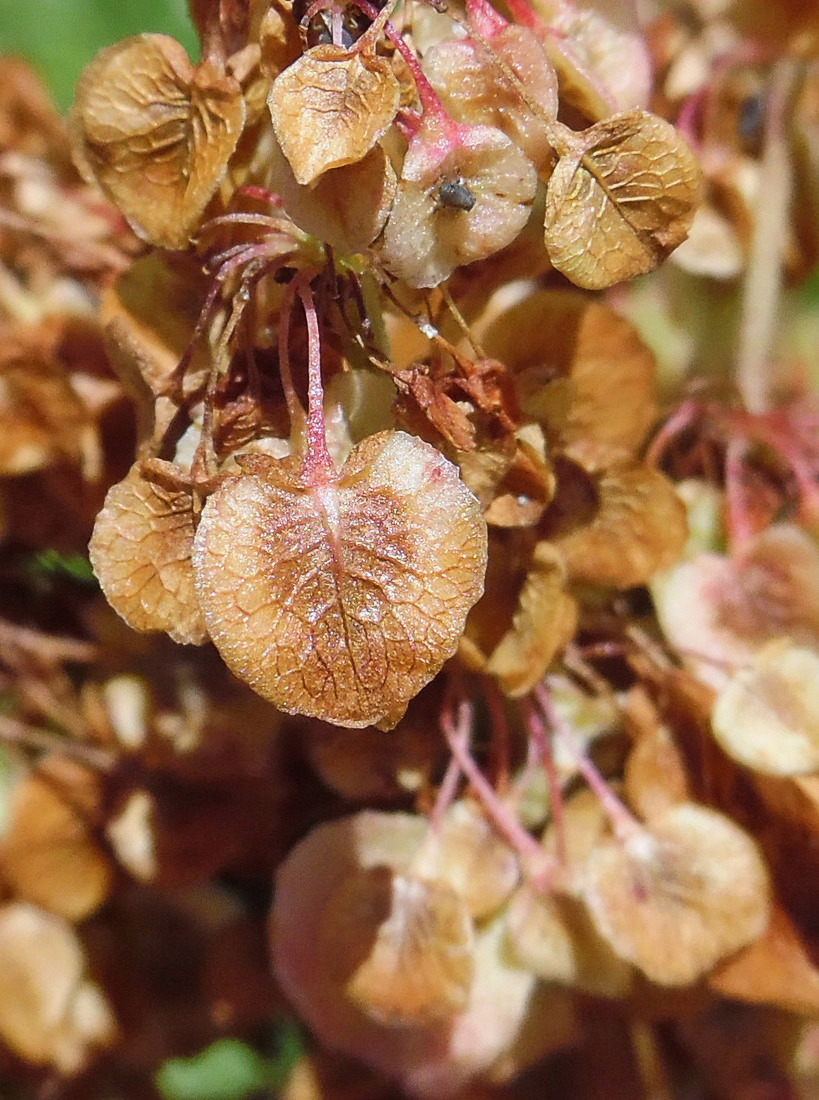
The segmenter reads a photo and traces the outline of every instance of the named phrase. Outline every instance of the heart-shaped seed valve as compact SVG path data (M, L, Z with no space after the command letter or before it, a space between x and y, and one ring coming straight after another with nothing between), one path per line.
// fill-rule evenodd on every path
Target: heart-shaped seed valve
M401 431L385 431L360 441L339 469L328 452L325 433L318 316L310 286L298 276L282 314L280 360L294 424L294 450L304 453L280 460L256 455L238 459L244 473L226 480L205 506L195 540L194 566L198 596L211 637L231 670L279 708L351 727L376 724L389 729L400 719L410 700L456 651L468 612L482 593L487 551L486 529L479 503L460 479L457 468L428 443ZM308 413L303 448L298 447L299 407L289 377L288 335L290 315L296 297L303 303L307 326Z

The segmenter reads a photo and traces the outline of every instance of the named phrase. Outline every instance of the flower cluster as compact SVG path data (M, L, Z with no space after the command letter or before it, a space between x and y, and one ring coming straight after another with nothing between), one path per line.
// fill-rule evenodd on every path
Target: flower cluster
M801 1020L819 1007L811 875L819 874L819 578L816 416L800 351L772 351L782 287L809 266L815 237L797 234L792 189L816 197L816 107L816 21L786 9L773 57L760 48L766 5L715 14L699 2L655 10L647 31L606 6L559 1L190 0L202 60L165 35L145 33L104 49L83 73L67 122L56 117L27 67L11 61L0 74L0 522L0 782L0 1073L88 1099L122 1095L177 1095L162 1072L225 1034L243 1037L258 1069L270 1018L303 1027L295 1062L274 1086L283 1098L588 1096L669 1094L695 1074L709 1095L743 1098L762 1086L818 1077L815 1035ZM688 384L724 355L714 316L722 303L740 335L722 384ZM747 91L764 116L758 133L736 102Z

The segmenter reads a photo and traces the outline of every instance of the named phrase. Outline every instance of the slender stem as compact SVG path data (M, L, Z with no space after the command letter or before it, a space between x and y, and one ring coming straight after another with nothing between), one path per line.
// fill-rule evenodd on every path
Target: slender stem
M534 694L546 720L554 733L570 751L581 774L600 802L618 839L625 841L642 828L636 819L616 795L594 764L588 757L555 706L551 694L545 684L541 683L534 690ZM532 716L536 718L536 713L533 709Z
M457 759L452 755L437 793L436 799L429 818L431 831L436 835L440 832L446 812L453 801L462 773L461 767Z
M290 422L291 437L294 437L297 430L304 420L304 410L295 389L289 355L289 333L296 290L292 281L286 290L282 303L280 312L278 334L278 347L279 369Z
M337 472L327 446L324 406L324 393L321 374L321 354L320 331L313 295L308 281L297 276L297 292L305 313L308 337L308 404L307 427L307 450L304 457L305 472L310 485L328 484L335 481Z
M469 730L472 717L471 705L466 699L459 704L457 723L453 723L451 708L447 707L442 716L441 723L451 751L494 825L524 862L533 882L545 890L560 870L560 865L526 830L497 794L478 767L468 749Z
M565 808L562 789L557 774L551 740L540 715L531 703L527 709L528 726L539 757L546 774L550 799L550 808L555 830L555 848L558 860L565 864L567 856L565 818Z
M51 731L35 727L6 716L0 716L0 741L50 753L61 753L75 758L99 771L108 772L115 766L117 759L115 753L58 734Z
M787 124L788 107L800 72L799 63L787 57L776 64L772 75L765 121L763 154L759 184L760 194L744 288L736 374L737 386L747 409L756 413L766 412L771 407L775 380L771 352L776 333L783 276L783 252L792 195L793 169L789 147Z
M424 114L445 128L451 140L457 140L460 129L457 123L448 115L435 90L423 71L418 59L392 23L388 19L383 25L384 31L404 60L413 77ZM370 18L375 22L379 21L382 14L369 0L355 0L356 5Z

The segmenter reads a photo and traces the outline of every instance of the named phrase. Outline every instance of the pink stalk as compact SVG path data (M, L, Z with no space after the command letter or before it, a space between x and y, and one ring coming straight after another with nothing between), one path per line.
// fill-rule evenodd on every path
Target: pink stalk
M308 404L307 427L307 450L304 457L304 470L306 479L311 486L325 485L335 481L337 472L327 446L324 410L324 394L321 373L321 356L320 333L314 299L306 274L306 278L296 277L297 286L296 291L304 307L308 336Z
M518 854L526 866L533 882L541 889L546 889L559 870L559 865L525 829L511 810L503 803L476 764L468 749L469 731L472 718L472 708L467 700L463 700L458 707L457 725L453 722L451 708L447 707L441 717L441 724L451 751L494 825Z
M550 800L550 806L555 829L556 850L559 861L565 865L566 859L565 807L562 790L557 774L551 742L542 719L531 703L527 710L528 726L538 755L546 774Z
M440 832L446 812L453 803L455 795L462 773L459 761L452 755L437 793L436 799L429 820L431 830L435 835Z
M476 32L486 39L490 40L509 25L508 21L504 18L485 0L466 0L466 12L469 20Z
M541 683L534 690L535 697L550 728L570 751L581 774L600 802L618 839L625 841L642 829L640 824L617 796L578 743L573 733L559 713L545 684Z
M425 124L436 128L442 133L438 143L447 147L461 144L462 127L448 115L440 99L422 69L419 61L390 20L383 24L387 36L401 55L412 75L421 103ZM369 0L355 0L357 6L370 18L376 21L381 14Z
M730 541L733 549L739 549L753 537L756 532L754 525L748 515L745 503L745 469L743 460L747 446L746 439L741 436L731 436L727 442L725 456L726 525Z

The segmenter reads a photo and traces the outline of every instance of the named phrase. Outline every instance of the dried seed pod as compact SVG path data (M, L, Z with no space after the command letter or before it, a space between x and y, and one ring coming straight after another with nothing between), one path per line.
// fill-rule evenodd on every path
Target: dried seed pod
M389 729L400 719L409 701L455 651L469 610L482 591L486 560L486 530L477 501L458 477L457 470L434 447L406 433L387 431L363 440L329 483L310 485L294 462L246 458L244 477L228 478L206 504L195 541L194 567L199 600L212 637L229 669L281 709L353 727L379 724Z
M519 859L474 804L467 801L458 801L450 808L434 837L414 863L415 872L425 877L446 882L463 898L471 915L476 919L484 919L499 908L517 885L520 873Z
M491 47L509 67L540 111L536 116L514 86L500 71L497 64L484 45L471 39L447 39L433 46L424 56L423 70L449 113L460 121L498 126L540 169L547 164L553 153L549 137L549 125L557 115L557 78L542 44L533 31L521 26L508 25L491 37Z
M208 637L194 590L191 556L195 526L192 489L172 463L153 459L135 464L125 479L112 487L98 516L89 546L91 562L110 603L132 628L141 631L166 631L174 640L183 644L200 644Z
M384 232L381 255L387 269L414 287L437 286L457 267L486 257L511 243L525 226L537 187L537 174L530 160L498 129L488 126L456 126L425 115L418 133L413 137L404 161L397 195Z
M700 199L700 170L695 157L674 127L660 118L640 109L609 117L577 135L565 132L566 147L548 183L544 240L552 264L576 284L587 289L601 289L655 269L672 250L685 239Z
M371 53L347 50L339 45L315 46L278 76L271 89L268 102L276 136L299 184L308 186L326 171L359 161L369 152L393 121L399 107L399 85L388 60Z
M126 39L102 51L85 70L79 82L71 118L72 147L78 167L89 182L95 182L121 210L137 234L154 245L174 249L185 249L222 177L244 127L245 107L239 83L210 59L194 69L183 47L169 36L146 34Z
M629 838L600 844L592 851L585 868L584 897L597 928L619 955L633 963L659 985L682 986L695 981L725 957L754 940L764 931L769 915L769 882L764 862L752 839L728 818L702 806L684 802L647 827L637 829Z
M730 669L749 663L762 645L776 637L787 637L795 644L815 648L819 642L819 549L809 534L795 525L784 523L774 525L747 542L740 552L730 558L711 553L700 553L679 565L653 589L659 617L666 638L682 652L701 680L720 690L730 678Z
M345 254L361 252L371 244L382 230L390 211L396 191L396 175L382 147L377 144L358 161L325 171L311 187L303 186L296 181L289 162L276 141L270 155L271 184L280 196L288 215L299 228Z
M576 107L591 119L606 118L613 111L645 106L651 94L653 64L644 34L638 26L635 12L630 5L613 4L592 7L563 0L535 0L534 8L549 24L550 32L543 36L544 47L559 75L562 100Z
M316 954L328 906L349 877L374 868L417 882L413 867L430 826L424 818L412 815L365 812L316 827L290 851L278 870L271 920L272 957L276 976L290 1001L322 1042L364 1061L399 1083L409 1096L446 1096L460 1091L469 1079L508 1056L514 1068L538 1056L543 1046L523 1040L521 1052L514 1050L518 1039L528 1033L537 979L507 958L501 920L484 922L475 930L471 981L467 1003L460 1013L426 1027L380 1024L356 1007ZM561 1035L566 1039L567 1021L560 1005Z
M549 290L532 293L497 316L479 337L482 347L513 370L522 411L543 426L552 452L558 448L590 470L601 469L640 447L656 417L655 379L656 361L632 324L608 307L575 291Z
M781 638L765 646L757 653L752 664L736 673L719 695L712 716L713 731L718 742L733 758L748 767L772 775L786 776L812 773L819 770L819 655L812 649L798 647Z
M451 1017L466 1007L473 974L473 925L464 900L446 883L394 872L388 867L380 866L360 870L347 877L328 901L319 933L319 964L327 967L328 977L338 980L348 997L373 1020L393 1026L423 1026Z

